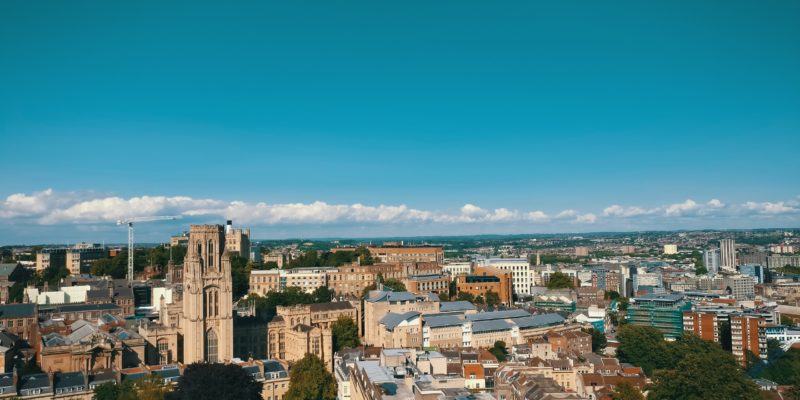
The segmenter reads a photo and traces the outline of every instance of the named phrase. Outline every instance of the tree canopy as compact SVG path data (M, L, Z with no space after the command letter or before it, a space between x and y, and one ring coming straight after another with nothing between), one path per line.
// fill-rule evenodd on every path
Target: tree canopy
M584 332L592 335L591 342L592 340L592 352L596 353L600 353L606 348L607 344L607 340L604 333L598 330L591 328L583 329Z
M760 373L760 377L774 381L782 385L789 385L800 386L800 349L796 349L792 348L772 362Z
M288 391L284 400L335 400L337 395L336 388L336 383L333 377L327 370L324 363L317 357L311 354L306 354L306 356L293 366L290 372L290 381Z
M345 348L354 348L360 345L358 330L356 323L349 317L342 315L331 326L333 345L333 351L335 352Z
M493 308L497 307L500 303L500 299L499 294L493 291L490 290L485 293L485 302L488 307Z
M692 399L724 400L731 399L757 399L761 397L757 387L738 365L732 354L723 350L715 343L705 342L697 337L685 350L682 355L682 359L670 369L658 371L655 375L653 384L648 399L657 400ZM702 342L706 346L698 346Z
M547 289L563 289L567 288L571 289L574 288L574 283L572 278L565 274L557 271L550 275L549 280L547 284Z
M256 381L239 366L234 364L206 363L195 363L188 366L185 370L183 376L179 379L174 391L168 394L164 399L173 400L214 400L228 398L234 399L255 400L261 400L262 384Z
M329 266L339 266L355 262L360 260L360 265L374 265L378 260L374 258L366 247L360 246L351 251L321 252L314 250L309 250L299 257L292 260L287 264L286 268L316 267Z
M301 304L307 304L329 302L331 301L330 292L328 288L318 288L312 294L306 293L301 289L297 287L288 287L283 290L278 292L269 292L263 296L256 294L250 294L247 298L254 301L258 315L261 317L269 318L275 315L277 306L285 306Z
M621 327L618 334L619 346L617 354L621 362L628 362L643 368L646 374L653 377L654 383L648 398L657 400L694 399L748 399L759 398L758 389L739 366L732 354L722 349L717 343L705 341L693 335L686 335L672 342L664 341L661 332L654 328L647 326L626 325Z
M611 400L645 400L645 398L641 391L633 385L627 382L622 382L618 385L617 385L611 395Z
M493 347L488 350L495 356L500 363L506 360L508 353L508 351L506 347L506 343L503 341L496 341Z

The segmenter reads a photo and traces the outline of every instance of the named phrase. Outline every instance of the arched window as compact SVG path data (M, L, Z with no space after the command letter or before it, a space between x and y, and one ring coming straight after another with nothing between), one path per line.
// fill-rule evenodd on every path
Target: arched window
M211 287L204 290L204 317L215 317L219 315L219 303L218 289L215 287Z
M218 339L213 329L209 329L206 334L205 352L206 356L205 360L210 363L214 363L218 362Z
M214 266L214 255L215 257L214 250L214 244L212 240L208 240L207 253L207 260L208 258L207 264L209 268L213 268Z
M201 271L204 271L204 266L202 249L202 245L200 241L197 241L196 246L196 254L199 260L200 266Z

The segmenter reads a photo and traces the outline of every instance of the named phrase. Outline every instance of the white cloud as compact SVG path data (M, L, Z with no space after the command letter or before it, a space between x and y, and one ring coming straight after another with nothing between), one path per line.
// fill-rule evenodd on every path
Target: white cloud
M538 211L532 211L525 214L525 218L530 221L535 222L543 222L549 220L549 218L547 214L542 211L536 210Z
M611 226L617 221L627 227L645 223L657 226L666 226L676 217L692 218L699 222L706 217L725 217L735 220L748 217L800 214L800 203L796 200L769 202L748 202L741 204L727 205L715 197L705 203L688 199L683 202L654 207L611 205L597 213L567 209L551 214L541 210L524 211L507 208L486 209L468 202L453 212L446 212L411 208L404 204L395 205L331 204L325 202L272 204L264 202L225 201L216 199L197 199L185 196L141 196L128 198L87 193L60 192L49 189L40 192L11 194L0 205L0 221L8 222L18 220L41 225L111 223L123 218L159 215L179 215L189 217L207 217L217 219L232 219L242 224L256 225L353 224L399 224L408 223L497 225L502 224L553 224L564 223L584 225L602 223Z
M650 210L639 207L633 206L629 207L625 207L618 205L613 205L608 207L603 210L603 216L610 217L608 216L619 217L633 217L643 215L648 215L653 213L657 211L657 209L652 209Z
M796 213L800 211L800 209L785 202L756 202L748 201L743 206L744 209L758 214L773 215Z
M694 201L690 199L688 199L682 203L677 203L667 206L665 212L667 216L681 216L687 213L695 211L699 209L699 205Z
M584 223L591 224L595 223L597 219L596 215L595 215L591 213L587 213L585 214L576 216L575 222L580 223Z

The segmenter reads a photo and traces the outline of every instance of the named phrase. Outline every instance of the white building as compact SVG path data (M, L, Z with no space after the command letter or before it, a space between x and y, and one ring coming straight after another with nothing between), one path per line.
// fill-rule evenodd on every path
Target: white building
M735 240L731 239L721 239L720 242L720 266L723 270L732 271L736 271L736 253Z
M529 262L527 258L484 258L475 260L475 265L496 268L500 270L512 272L512 286L513 292L519 296L528 296L532 294L532 289L535 284L535 278L536 274L535 269Z
M666 255L678 254L678 250L677 245L673 244L667 244L663 246L663 253Z
M87 295L85 294L92 288L87 285L80 285L78 286L67 286L63 287L58 291L39 292L37 288L33 287L24 289L24 292L30 303L34 303L42 305L47 304L60 304L81 303L86 302Z
M473 269L473 263L469 261L462 262L445 262L442 266L442 270L448 273L453 278L460 275L468 275L472 273Z
M719 249L710 249L703 252L703 258L704 264L707 270L709 275L714 275L718 273L720 268L720 254Z

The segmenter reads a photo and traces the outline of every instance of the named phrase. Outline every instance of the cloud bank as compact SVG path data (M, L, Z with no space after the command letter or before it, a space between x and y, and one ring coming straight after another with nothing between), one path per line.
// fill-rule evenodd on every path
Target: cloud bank
M605 229L607 225L636 227L638 223L657 224L689 219L701 221L711 219L772 219L776 221L796 220L800 214L800 197L786 201L762 202L750 201L740 204L727 204L718 199L699 202L692 199L654 207L613 204L595 212L570 209L549 211L539 210L520 210L505 208L488 209L468 203L452 211L426 210L410 207L404 204L395 205L331 204L325 202L272 204L264 202L227 201L209 198L199 199L186 196L142 196L126 198L88 193L47 191L11 194L0 204L0 222L30 224L44 226L75 224L107 224L124 218L160 215L171 215L212 220L233 219L239 224L258 226L348 224L370 224L385 225L415 223L446 224L482 224L496 226L511 225L532 227L557 224Z

